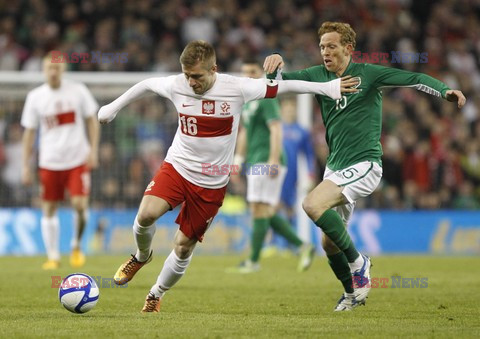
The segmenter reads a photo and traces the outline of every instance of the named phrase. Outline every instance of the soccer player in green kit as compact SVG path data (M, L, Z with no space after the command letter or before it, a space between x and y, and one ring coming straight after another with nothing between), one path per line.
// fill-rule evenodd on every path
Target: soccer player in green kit
M283 184L287 172L285 155L283 151L282 134L282 126L278 98L252 101L244 105L241 123L243 128L239 132L235 154L234 163L241 165L246 159L247 189L247 200L250 205L253 222L253 228L251 238L251 253L249 258L236 267L228 268L226 272L235 273L251 273L260 270L259 260L265 237L269 228L284 238L291 244L300 249L300 259L297 269L300 272L307 270L310 266L314 257L315 249L311 244L305 243L299 238L288 221L277 214L276 209L279 203ZM261 65L254 58L243 61L242 70L242 76L258 79L264 77ZM238 178L232 175L232 181Z
M444 83L427 75L377 65L361 63L353 63L351 58L355 45L356 34L349 24L337 22L326 22L319 28L320 48L324 64L293 72L282 72L283 62L281 55L274 54L267 57L264 63L264 70L269 74L273 73L277 79L292 79L316 82L322 82L348 75L359 78L360 82L357 93L345 93L340 100L331 100L325 97L315 96L321 108L322 116L326 129L326 141L329 147L329 154L323 181L307 195L303 202L303 208L307 214L324 233L322 244L334 274L342 283L345 291L338 302L335 311L347 311L364 304L370 290L370 258L358 252L345 228L354 208L356 200L371 194L379 184L382 174L381 162L382 150L380 140L382 120L382 87L412 87L420 91L458 103L459 109L467 102L461 91L449 89Z

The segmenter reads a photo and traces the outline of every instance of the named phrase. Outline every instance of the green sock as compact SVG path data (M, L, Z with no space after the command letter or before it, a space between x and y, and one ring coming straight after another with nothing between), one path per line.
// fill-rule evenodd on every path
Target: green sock
M285 219L284 219L277 214L270 219L270 224L273 230L278 234L282 236L290 243L298 247L302 245L302 240L298 237L290 223Z
M353 293L354 291L352 284L352 277L350 269L347 258L343 252L341 252L331 255L327 255L329 265L338 279L340 280L344 288L347 293Z
M352 263L358 258L359 254L354 245L351 239L341 218L337 212L331 209L330 209L323 213L323 215L314 223L319 227L320 227L323 231L335 244L345 255L348 261L348 262Z
M250 258L252 262L258 262L261 250L262 250L264 239L268 230L269 226L269 219L265 218L259 218L253 220L253 228L251 236L251 256Z

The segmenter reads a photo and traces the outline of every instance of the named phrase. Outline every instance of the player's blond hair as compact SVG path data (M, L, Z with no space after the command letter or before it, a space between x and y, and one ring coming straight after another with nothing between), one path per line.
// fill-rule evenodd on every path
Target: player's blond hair
M207 69L211 69L216 63L216 54L214 49L212 45L205 41L201 40L195 40L187 44L180 56L180 63L184 66L188 67L192 67L196 65L200 62L204 64Z
M336 22L324 22L318 31L318 35L320 39L325 33L336 32L340 34L341 38L341 43L344 47L348 44L352 45L353 49L355 49L356 43L356 33L348 23Z

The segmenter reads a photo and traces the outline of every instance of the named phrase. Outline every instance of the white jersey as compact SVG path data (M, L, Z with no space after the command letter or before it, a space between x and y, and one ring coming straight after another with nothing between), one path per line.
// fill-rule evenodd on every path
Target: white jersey
M224 187L228 182L237 135L242 107L246 102L276 95L277 85L269 86L264 79L256 79L236 77L217 73L214 86L202 95L195 94L183 74L162 78L151 78L149 84L150 89L158 94L171 100L175 106L178 113L179 125L172 144L168 151L165 160L173 165L176 170L188 181L198 186L211 189Z
M21 123L23 127L31 129L39 129L39 167L51 170L65 170L74 168L86 162L90 149L85 127L85 118L94 116L98 109L98 104L85 85L69 80L62 80L61 85L58 89L52 89L48 84L44 84L30 91L27 97L22 115Z
M167 153L165 160L173 165L176 170L187 180L196 185L212 189L224 187L228 182L229 173L232 169L233 155L242 107L248 101L275 97L277 93L310 93L328 96L334 100L341 99L341 78L324 83L310 82L294 80L276 82L271 80L244 78L215 73L216 78L212 88L202 94L195 94L193 90L189 85L185 75L181 74L168 77L147 79L135 85L111 103L102 107L98 113L99 122L104 123L111 122L122 108L149 91L153 92L172 101L178 113L179 125L173 142Z

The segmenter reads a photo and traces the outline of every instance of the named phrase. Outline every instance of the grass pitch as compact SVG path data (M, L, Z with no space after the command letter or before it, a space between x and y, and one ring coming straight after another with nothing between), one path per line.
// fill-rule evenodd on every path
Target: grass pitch
M297 262L295 258L271 258L262 260L262 271L248 275L224 274L224 268L238 264L241 258L237 256L194 256L186 275L163 299L161 313L143 315L139 313L148 290L155 281L165 257L157 255L151 263L143 268L126 288L101 286L99 302L93 310L83 315L72 314L64 309L58 301L58 290L51 287L51 276L65 276L76 271L68 266L68 258L64 258L62 268L57 271L47 272L39 269L44 258L36 257L23 258L0 257L1 274L0 279L0 336L5 338L18 337L82 337L201 338L257 337L286 338L355 337L480 337L479 287L480 283L480 257L431 257L417 256L373 258L372 277L389 278L388 287L373 289L365 307L361 306L352 312L333 313L333 308L341 293L340 284L333 276L324 257L317 257L311 269L301 274L295 271ZM87 258L87 265L78 271L109 279L127 256L98 256ZM392 288L392 275L407 278L428 278L428 288Z

